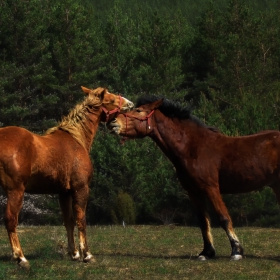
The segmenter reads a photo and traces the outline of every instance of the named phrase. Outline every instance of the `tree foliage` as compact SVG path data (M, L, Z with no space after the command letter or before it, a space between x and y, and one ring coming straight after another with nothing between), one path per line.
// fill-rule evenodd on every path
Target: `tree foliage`
M82 1L77 0L47 1L30 0L24 1L1 0L0 8L0 126L18 125L39 133L52 126L75 105L82 96L80 85L89 87L106 86L113 92L120 93L133 101L141 94L158 94L194 107L193 113L208 124L215 126L228 135L245 135L268 129L279 129L279 114L280 110L279 91L280 70L279 5L277 1L247 0L216 1L200 0L196 1L170 0L138 1L117 0L99 1L94 0ZM90 223L111 223L111 210L121 192L129 194L135 206L136 223L167 221L186 223L194 223L194 212L186 194L179 185L173 167L153 142L148 139L130 141L121 146L118 138L109 134L105 127L101 126L92 148L91 155L95 169L92 183L87 215ZM279 210L275 205L275 198L268 188L262 192L224 197L235 221L241 224L251 224L278 223ZM53 200L46 204L51 209L57 209Z

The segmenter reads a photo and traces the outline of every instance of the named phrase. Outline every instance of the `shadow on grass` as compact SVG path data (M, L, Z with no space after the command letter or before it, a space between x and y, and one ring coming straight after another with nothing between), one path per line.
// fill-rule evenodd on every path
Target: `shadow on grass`
M0 262L2 261L6 262L7 261L12 261L16 262L17 261L12 259L12 255L8 256L10 255L3 255L1 256L0 254ZM27 260L35 260L43 257L43 255L29 254L31 255L27 255L25 256Z
M263 260L261 259L273 261L280 262L280 255L278 256L259 256L249 255L245 255L244 258L250 259Z
M93 254L96 256L104 256L112 257L116 256L121 257L131 257L143 259L187 259L193 261L201 262L202 261L198 261L197 256L191 255L184 255L172 256L152 255L130 254L126 253L112 253L110 254ZM251 255L245 255L243 259L250 259L263 260L261 259L268 260L278 262L280 262L280 256L263 256L263 257ZM208 260L211 260L209 261L222 260L226 260L231 261L229 256L221 256L219 255L214 258Z
M197 255L176 255L170 256L164 255L146 254L124 253L116 252L114 253L94 253L93 255L97 257L99 256L102 257L129 257L143 259L159 259L168 260L172 259L176 260L177 259L188 260L196 262L202 262L197 260ZM66 260L72 262L70 255L64 254L56 253L52 251L51 254L47 253L51 249L48 247L38 248L38 252L31 254L26 254L25 257L29 260L42 260L42 261L51 259L52 260ZM250 254L252 255L244 255L244 260L248 259L251 260L265 260L272 261L280 263L280 255L258 256ZM208 261L225 260L231 261L229 255L225 256L220 255L216 255L216 257L208 260ZM0 262L12 261L12 256L6 254L4 255L0 255Z

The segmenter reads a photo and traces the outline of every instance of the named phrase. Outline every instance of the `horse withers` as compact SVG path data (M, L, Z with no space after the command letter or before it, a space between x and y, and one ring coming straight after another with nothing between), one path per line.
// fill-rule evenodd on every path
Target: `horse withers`
M7 202L4 219L12 249L12 255L21 267L30 268L29 262L24 256L16 231L19 213L23 203L24 192L36 194L59 194L59 199L68 238L68 248L73 260L79 259L81 254L84 262L94 261L94 257L89 251L86 236L86 222L85 213L89 192L89 184L93 171L89 151L98 128L99 121L107 121L114 117L116 113L128 111L134 106L132 102L120 96L110 93L104 88L90 89L82 87L86 96L83 102L79 103L57 126L50 129L42 136L33 133L23 128L12 126L0 128L0 184L7 195ZM74 240L74 225L77 224L79 235L80 252L76 248Z
M190 199L197 208L204 245L203 249L198 258L204 260L216 256L211 233L210 220L207 213L206 201L210 202L219 219L221 226L225 231L231 244L231 260L237 260L242 259L243 249L234 231L230 215L223 201L221 194L236 193L242 193L259 190L265 186L270 186L280 203L280 131L265 131L252 135L240 137L230 137L220 133L217 129L208 126L192 115L190 110L177 103L153 96L139 98L135 108L131 112L120 114L108 125L111 130L124 137L124 140L148 136L155 142L174 165L179 180L184 189L187 190Z

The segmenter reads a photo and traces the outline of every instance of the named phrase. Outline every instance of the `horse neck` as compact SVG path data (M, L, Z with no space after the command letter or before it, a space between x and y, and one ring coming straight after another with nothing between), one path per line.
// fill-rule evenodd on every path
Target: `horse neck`
M81 126L83 130L84 136L84 146L87 151L90 151L92 144L98 129L98 126L100 122L102 112L101 108L96 114L89 114L88 117Z
M64 131L68 133L83 147L89 152L94 138L96 134L101 117L102 111L101 106L95 110L85 114L81 113L82 117L79 116L79 113L70 114L62 120L62 122L57 126L48 130L45 134L50 134L55 133L56 130Z
M188 135L190 135L191 126L191 121L184 121L184 124L182 124L177 120L164 116L161 112L157 110L154 115L154 131L150 136L154 142L158 143L157 144L164 153L171 161L176 166L178 159L182 154L182 149L187 145L188 141ZM182 134L182 129L184 131Z

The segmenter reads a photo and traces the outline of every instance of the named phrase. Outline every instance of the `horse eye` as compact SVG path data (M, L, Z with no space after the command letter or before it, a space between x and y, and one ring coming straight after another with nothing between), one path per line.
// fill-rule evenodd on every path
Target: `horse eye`
M136 109L136 112L141 112L141 110L140 109Z

